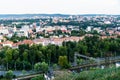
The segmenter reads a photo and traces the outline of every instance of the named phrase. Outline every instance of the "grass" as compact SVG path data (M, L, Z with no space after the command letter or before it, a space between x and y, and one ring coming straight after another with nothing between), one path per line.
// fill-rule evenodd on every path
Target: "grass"
M101 69L86 71L84 71L80 73L74 73L66 71L62 71L58 73L56 73L60 75L56 75L54 80L120 80L120 68L116 68L112 67L114 68Z

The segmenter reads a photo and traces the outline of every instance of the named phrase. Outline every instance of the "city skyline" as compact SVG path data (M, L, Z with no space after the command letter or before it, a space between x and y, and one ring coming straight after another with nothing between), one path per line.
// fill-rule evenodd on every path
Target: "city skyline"
M120 14L120 1L118 0L99 0L101 1L95 0L73 0L75 1L71 0L72 1L65 0L67 1L63 0L33 0L35 1L31 0L13 0L7 1L9 0L3 0L5 1L1 1L0 6L0 14L42 14L40 13L54 14L58 13L63 14Z

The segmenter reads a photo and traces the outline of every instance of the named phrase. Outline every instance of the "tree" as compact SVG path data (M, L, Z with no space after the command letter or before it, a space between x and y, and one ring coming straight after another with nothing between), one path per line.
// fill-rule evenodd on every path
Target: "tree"
M87 53L87 46L84 45L79 43L76 48L79 53L82 54L86 55Z
M9 49L6 50L5 55L5 59L7 63L7 71L8 69L9 64L12 60L12 52L13 50L9 48Z
M16 69L16 63L19 56L19 52L18 49L13 49L13 55L14 65L15 71Z
M59 56L58 64L63 68L68 68L69 66L67 56Z
M18 50L19 48L19 53L23 53L25 51L23 50L28 50L29 49L29 45L27 44L21 44L23 45L19 45ZM22 57L22 56L21 55L21 57Z
M66 46L60 46L59 49L59 55L62 56L66 56L67 54L67 50Z
M58 61L57 60L59 59L57 59L56 46L51 44L50 43L47 47L48 52L47 50L48 57L51 61L53 63L57 63ZM51 57L52 57L52 58L51 59Z
M14 71L10 70L6 72L5 77L8 79L12 79L14 75L13 76L13 72Z
M44 60L44 56L41 51L38 50L36 53L36 62L42 62Z
M32 65L32 69L33 69L35 62L36 54L38 50L37 51L37 46L36 45L32 45L31 47L30 45L29 55L30 59L29 59Z
M41 63L39 62L35 64L34 67L35 70L41 72L46 73L48 70L48 64L44 62Z
M24 61L28 61L28 51L26 49L23 53L23 59Z

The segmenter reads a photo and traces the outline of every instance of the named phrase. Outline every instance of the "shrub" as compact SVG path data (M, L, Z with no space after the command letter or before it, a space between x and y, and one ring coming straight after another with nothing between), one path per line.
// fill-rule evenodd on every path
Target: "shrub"
M12 79L13 77L13 72L14 71L10 70L6 72L5 77L6 78L8 79Z
M43 75L39 75L39 76L33 78L30 80L45 80L44 76Z

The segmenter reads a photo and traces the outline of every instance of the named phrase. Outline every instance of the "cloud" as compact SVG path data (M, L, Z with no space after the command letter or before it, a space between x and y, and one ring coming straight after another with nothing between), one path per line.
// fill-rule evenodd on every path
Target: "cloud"
M83 14L96 13L113 14L120 14L120 0L8 0L10 1L6 0L2 0L0 3L0 13L58 13L75 14Z

